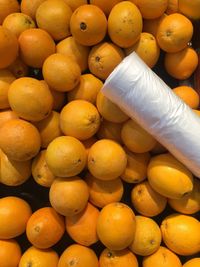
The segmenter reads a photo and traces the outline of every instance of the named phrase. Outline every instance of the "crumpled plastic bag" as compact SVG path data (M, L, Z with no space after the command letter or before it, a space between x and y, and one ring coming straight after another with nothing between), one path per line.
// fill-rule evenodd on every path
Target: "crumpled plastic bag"
M120 107L128 116L136 121L170 152L172 154L190 170L195 176L200 178L200 118L193 112L191 108L180 99L163 80L146 65L134 51L122 61L107 78L102 89L102 93L109 99Z

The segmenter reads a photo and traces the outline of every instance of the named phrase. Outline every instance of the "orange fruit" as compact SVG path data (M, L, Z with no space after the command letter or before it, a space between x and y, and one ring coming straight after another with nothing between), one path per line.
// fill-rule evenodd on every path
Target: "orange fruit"
M11 119L17 119L18 117L16 113L10 109L6 109L8 110L1 110L0 113L0 128L3 124L3 123Z
M155 37L156 37L158 28L161 22L166 16L165 12L164 14L157 18L153 19L143 19L143 32L146 32L151 34Z
M105 0L90 0L90 2L89 0L90 4L98 6L105 14L108 18L108 16L113 7L118 3L122 1L123 0L110 0L109 2Z
M72 244L65 249L61 255L58 263L58 267L70 267L74 265L77 267L99 267L98 260L96 253L90 248L77 244Z
M143 32L142 32L138 41L132 46L126 49L126 55L130 55L134 50L144 62L151 68L153 68L157 62L159 58L160 54L160 49L155 38L151 33Z
M92 74L91 73L87 73L82 75L81 75L79 84L72 90L67 93L68 102L69 101L80 99L85 100L91 102L92 104L96 104L96 101L97 95L102 87L103 87L103 82Z
M0 239L7 239L14 238L24 233L26 228L26 225L32 213L30 205L24 200L18 197L13 196L10 196L6 197L2 197L0 200Z
M177 255L167 248L163 246L160 246L158 250L152 254L143 258L142 263L142 267L153 267L151 266L158 267L182 267L181 261Z
M134 267L139 267L138 262L136 257L129 249L125 249L120 251L114 251L110 250L107 248L105 248L101 253L99 259L99 267L125 267L129 266Z
M34 29L28 29L22 32L19 37L18 39L20 50L20 56L23 61L29 66L33 67L34 68L41 68L46 58L52 54L55 53L55 45L54 41L50 35L45 31L42 29L36 28L32 28Z
M96 206L100 208L103 208L104 206L113 202L119 202L121 199L123 195L124 189L123 184L120 178L117 178L113 180L103 181L99 179L96 178L89 173L87 173L84 179L86 182L88 186L89 190L89 201Z
M72 176L74 177L62 178L56 178L53 182L50 188L49 195L49 199L52 206L56 211L62 215L67 216L73 216L79 213L84 210L88 202L89 194L88 186L87 186L86 182L79 177L77 176Z
M65 220L66 226L66 230L70 237L77 243L84 246L89 246L97 242L98 238L96 230L97 225L97 221L99 214L99 210L94 206L88 202L88 203L84 210L81 212L73 216L68 217L67 216Z
M28 77L21 77L12 82L9 88L8 93L8 99L11 109L16 112L17 115L23 119L31 121L39 121L45 119L51 112L53 104L53 98L50 91L48 87L43 84L38 80L34 78ZM25 104L28 103L28 105Z
M125 152L121 145L114 141L109 139L101 139L92 145L89 151L88 156L88 168L92 175L97 178L101 180L110 180L115 179L121 175L124 171L126 167L127 161L126 153Z
M10 159L18 161L25 161L30 159L37 155L40 149L41 143L41 141L39 133L36 127L34 126L30 123L24 120L20 119L12 119L4 123L0 129L0 147L3 151Z
M5 19L6 16L10 14L15 12L19 12L20 8L19 2L16 0L1 0L0 5L0 24L2 24L4 19Z
M69 91L75 88L75 87L79 82L81 74L81 70L77 62L72 58L62 54L56 53L51 55L45 60L42 68L42 72L45 80L49 86L58 91L63 92Z
M32 176L36 182L37 183L42 186L46 187L50 187L53 182L55 178L55 177L48 167L45 158L46 150L41 150L33 159L31 168Z
M59 261L59 257L57 253L52 249L40 249L33 246L31 246L24 252L21 258L19 263L19 267L35 266L40 267L48 266L49 267L57 267L58 261Z
M193 258L187 261L183 264L183 267L198 267L200 263L200 258L196 258L198 257L194 258Z
M182 80L188 79L194 72L198 64L198 56L196 52L193 48L189 47L186 48L176 53L167 53L165 54L164 63L165 68L168 74L175 78L175 79Z
M10 105L8 99L8 91L11 83L16 79L12 72L10 70L6 69L0 69L0 109L5 109L10 108Z
M154 190L153 189L150 185L148 181L143 181L143 182L136 185L132 188L131 195L131 201L134 207L137 211L140 214L144 216L151 217L156 216L163 212L166 207L167 203L167 198L161 195Z
M158 44L162 50L163 49L166 52L171 53L178 52L187 47L188 43L191 39L193 34L193 27L192 23L188 18L183 15L178 13L174 13L167 16L163 19L159 25L157 32L157 36L156 36Z
M147 256L152 254L157 251L160 246L162 238L161 236L161 232L159 226L153 219L146 217L137 215L136 217L135 215L136 223L136 224L134 236L133 240L129 247L130 250L134 253L141 256Z
M105 120L106 119L103 119L100 125L100 127L97 133L97 137L100 139L110 139L115 141L121 144L122 142L121 137L121 133L122 123L117 123Z
M179 255L183 255L185 256L192 255L199 252L200 250L200 225L199 220L191 216L186 215L177 213L173 214L171 214L164 218L162 222L160 227L162 235L163 241L169 249Z
M14 239L10 239L8 240L0 240L0 266L5 267L17 267L21 257L21 249L19 244Z
M186 195L192 191L193 187L193 176L191 172L180 162L172 155L169 153L165 153L152 157L148 166L147 171L147 177L150 184L153 189L162 195L169 198L178 199Z
M166 14L170 15L168 14L178 13L179 11L179 6L178 8L179 0L168 0L168 5L166 11L165 10Z
M21 12L30 16L34 21L35 19L35 17L36 11L40 4L44 2L46 0L21 0L21 6L20 4L21 10Z
M70 30L72 35L78 43L88 46L92 46L97 44L103 40L106 34L107 30L107 20L105 15L101 9L98 6L90 4L86 4L78 7L73 13L71 17L70 24Z
M136 224L135 215L131 208L125 204L120 202L115 202L108 204L101 209L98 219L97 224L97 233L100 240L108 249L113 250L121 250L126 248L132 243L134 236Z
M90 49L90 47L82 45L76 41L74 37L72 36L70 36L66 38L57 43L56 48L56 52L59 53L64 54L64 55L73 57L74 60L78 63L80 67L82 72L87 70L88 66L88 57Z
M131 119L127 120L129 121L124 122L121 132L121 137L124 144L129 150L135 153L144 153L150 151L154 146L156 142L156 140L143 128L138 123Z
M125 56L125 55L122 49L118 46L113 43L105 41L93 46L90 51L88 58L88 65L90 72L100 79L105 80L118 64L122 61Z
M18 55L19 45L16 37L11 31L4 27L0 25L0 59L1 57L0 65L0 69L6 68L7 67L14 62Z
M36 21L39 28L43 29L49 33L55 41L61 40L69 36L70 36L70 27L69 29L70 19L72 14L72 10L71 9L64 0L47 0L40 4L36 11Z
M126 48L131 46L136 43L136 42L139 38L142 31L143 24L142 20L142 16L137 6L129 1L123 1L118 3L114 6L110 12L108 19L108 34L113 43L114 43L120 47Z
M77 1L71 0L64 0L70 7L72 10L73 11L77 8L82 5L87 4L87 0L75 0Z
M16 78L18 78L28 76L29 69L27 65L24 63L20 57L17 57L15 61L10 65L9 64L8 68Z
M200 1L198 0L188 1L190 0L179 0L178 3L178 8L179 12L184 14L186 16L191 19L196 20L200 19Z
M86 150L83 144L77 139L71 136L59 136L61 137L57 137L48 145L45 158L48 166L49 168L55 176L64 177L69 177L74 176L80 173L84 168L86 164L87 154L86 155Z

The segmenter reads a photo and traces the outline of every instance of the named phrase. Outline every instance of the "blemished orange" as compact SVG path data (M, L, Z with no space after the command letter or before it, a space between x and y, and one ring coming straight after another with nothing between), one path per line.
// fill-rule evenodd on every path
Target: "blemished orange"
M75 87L79 82L81 74L81 70L78 64L73 58L74 57L67 56L59 53L55 53L51 55L44 61L44 63L42 67L42 71L44 78L44 79L50 87L51 87L55 90L62 92L66 92L71 90L75 88Z
M151 34L155 37L156 37L158 28L162 20L165 18L166 14L164 13L163 15L157 18L153 19L143 19L143 32L147 32Z
M162 213L166 207L167 203L167 198L161 195L154 190L153 189L150 185L148 181L144 181L141 183L137 184L132 188L131 193L131 202L133 206L138 213L144 216L151 217L156 216Z
M72 176L74 177L62 178L56 178L53 182L50 188L49 195L49 199L52 206L59 214L66 216L73 216L79 213L84 210L87 205L89 197L89 190L87 185L85 181L79 177L77 176Z
M14 238L24 233L26 229L26 225L32 213L32 211L30 205L26 201L21 198L13 196L9 196L7 197L2 197L0 200L0 239L9 239Z
M173 92L177 95L189 106L193 109L197 109L199 107L200 99L198 94L196 90L195 92L195 89L189 86L183 85L184 86L180 86L173 88Z
M18 41L16 36L8 29L0 25L0 59L1 57L0 65L0 69L6 68L11 64L14 62L18 55L19 47Z
M126 248L132 243L134 236L136 226L136 222L135 215L133 211L130 207L123 203L119 202L115 202L108 204L101 209L98 219L97 224L97 234L101 242L108 248L112 250L121 250Z
M20 119L12 119L4 123L0 129L0 147L3 151L10 159L18 161L25 161L31 159L36 156L40 149L41 145L41 140L40 135L36 127L32 124L24 120Z
M16 0L1 0L0 5L0 24L2 24L4 19L5 19L5 17L12 13L17 12L21 11L20 10L20 6L18 1Z
M98 258L95 252L90 248L77 244L73 244L69 246L62 252L58 263L58 267L70 267L74 265L77 267L99 267L98 260Z
M57 43L56 48L56 52L59 53L64 54L64 55L73 57L75 61L79 64L80 67L82 72L86 71L88 67L88 57L90 49L90 47L82 45L76 41L74 37L72 36L70 36L66 38Z
M35 212L33 212L27 223L26 228L26 235L30 243L36 247L41 249L45 249L49 248L53 246L61 239L64 234L65 230L65 225L63 216L62 216L55 211L52 207L45 207L37 209Z
M18 265L22 254L20 246L17 241L13 239L8 239L10 240L0 240L0 266L5 267L17 267Z
M49 33L55 41L58 41L63 39L71 35L70 30L69 23L70 25L70 19L72 15L72 11L71 9L64 0L47 0L42 3L39 6L36 11L36 21L39 28L43 29Z
M171 53L178 52L187 47L188 43L191 39L193 34L193 25L191 21L186 17L183 15L179 13L175 13L167 16L163 19L159 25L156 37L159 47L166 52Z
M169 15L170 14L176 13L179 12L179 6L178 8L179 0L168 0L168 5L166 10L165 13Z
M87 157L86 150L83 144L77 138L70 136L58 136L60 137L56 137L53 141L51 141L47 148L45 159L49 168L55 176L64 177L69 177L74 176L78 174L85 168Z
M121 144L122 144L121 135L121 133L122 123L117 123L105 120L104 118L101 122L100 127L98 130L97 135L98 138L101 139L110 139L115 141Z
M77 1L71 0L64 0L70 7L72 10L72 11L76 11L74 10L76 9L80 6L86 4L87 4L88 1L86 0L75 0Z
M198 267L200 263L200 257L197 257L193 258L187 261L183 264L183 267Z
M96 104L96 101L97 95L102 87L103 87L103 82L92 74L91 73L87 73L82 75L81 75L79 84L72 90L67 93L67 97L68 101L79 99L85 100L91 102L92 104Z
M41 68L46 58L55 52L56 47L53 39L45 30L37 28L31 28L26 30L21 33L18 39L20 51L19 51L21 59L25 62L28 66L36 68Z
M96 178L93 176L88 172L84 178L88 186L89 192L89 201L96 206L100 208L103 208L104 206L113 202L119 202L122 198L124 191L124 187L122 182L120 178L117 178L113 180L104 181Z
M88 202L88 203L84 210L78 214L74 215L75 216L66 217L65 220L66 230L70 237L77 243L84 246L89 246L96 243L98 241L97 230L96 232L97 225L97 221L99 214L99 210L94 206Z
M179 12L184 14L186 16L192 20L196 20L200 19L200 1L198 0L192 0L194 1L186 0L179 0L178 3L178 8Z
M16 79L14 75L10 70L6 68L7 69L0 69L0 109L6 109L10 108L10 105L8 99L8 91L11 83Z
M108 139L101 139L92 145L89 151L88 156L88 168L92 175L97 178L103 180L112 180L118 178L124 171L126 167L127 161L127 157L125 152L122 146L118 143L112 140Z
M134 45L139 38L142 31L143 24L142 20L142 16L137 6L129 1L123 1L118 3L114 6L110 12L108 19L108 34L113 43L119 46L119 47L126 48L131 46Z
M28 76L29 70L28 65L24 63L20 57L18 56L14 62L10 65L9 64L8 68L16 78L18 78Z
M123 49L111 42L107 42L105 41L93 46L90 51L88 58L88 65L90 72L100 79L105 80L118 64L122 61L125 56Z
M4 109L6 110L1 110L0 113L0 128L3 124L3 123L11 119L17 119L18 117L16 113L10 109Z
M19 117L25 120L32 121L40 121L48 117L52 110L53 102L53 98L51 92L48 87L35 78L29 77L21 77L12 82L9 88L8 93L8 99L11 109L16 112Z
M35 266L40 267L48 266L49 267L56 267L58 263L59 259L57 252L50 248L51 249L40 249L33 246L32 246L25 250L25 251L22 256L19 263L19 267Z
M108 249L108 248L104 248L99 257L99 267L125 267L129 266L134 267L138 267L138 261L136 257L129 249L125 249L120 251L114 251Z
M158 267L182 267L182 265L180 259L177 255L167 248L163 246L160 246L158 250L152 254L143 258L142 263L142 267L153 267L151 266Z
M106 17L104 13L98 6L90 4L86 4L78 7L73 13L71 17L70 24L70 30L72 35L78 43L88 46L92 46L97 44L103 40L106 34L107 30L107 21Z
M35 21L35 17L36 11L40 4L44 2L46 0L22 0L20 6L21 8L21 12L28 15Z
M170 153L165 153L152 157L148 165L147 172L147 177L150 184L153 189L162 195L166 197L174 199L178 199L189 193L193 190L193 174L179 161Z

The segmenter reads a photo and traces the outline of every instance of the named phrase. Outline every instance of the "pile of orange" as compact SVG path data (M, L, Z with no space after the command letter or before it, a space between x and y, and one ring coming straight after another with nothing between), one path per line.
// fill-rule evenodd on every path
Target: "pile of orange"
M199 116L199 95L195 87L184 82L193 75L198 65L198 54L192 44L194 32L194 21L200 19L200 0L194 0L132 0L128 1L116 0L109 1L91 0L0 0L0 267L157 267L200 267L200 224L199 220L200 206L200 181L159 142L119 108L102 94L101 89L105 80L118 64L130 53L136 52L151 69L160 64L160 54L164 58L162 68L177 84L171 89L179 97ZM36 207L33 200L38 200Z

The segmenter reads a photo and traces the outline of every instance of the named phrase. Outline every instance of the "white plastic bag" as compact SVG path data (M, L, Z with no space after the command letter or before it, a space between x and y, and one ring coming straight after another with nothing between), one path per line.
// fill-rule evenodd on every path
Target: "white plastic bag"
M114 103L118 105L128 116L135 120L164 146L197 177L200 177L200 118L193 112L191 108L187 105L178 97L174 93L165 83L165 82L156 75L139 57L134 51L122 61L114 70L106 80L102 89L102 93Z

